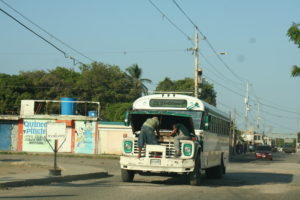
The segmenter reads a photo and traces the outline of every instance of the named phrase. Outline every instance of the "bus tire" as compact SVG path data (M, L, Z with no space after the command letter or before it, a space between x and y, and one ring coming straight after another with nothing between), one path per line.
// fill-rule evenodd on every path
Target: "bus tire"
M188 178L189 182L190 185L197 186L201 184L201 174L200 170L201 170L200 160L200 156L198 155L195 160L195 164L194 171L188 174Z
M134 171L129 170L121 169L121 173L122 181L125 182L132 182L134 178L135 173L134 172Z

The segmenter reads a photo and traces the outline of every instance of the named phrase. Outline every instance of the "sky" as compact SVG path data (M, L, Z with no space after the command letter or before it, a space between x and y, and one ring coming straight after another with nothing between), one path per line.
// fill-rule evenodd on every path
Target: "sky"
M294 78L290 76L291 67L296 64L300 65L300 50L286 35L288 28L295 22L300 22L300 0L175 0L201 32L199 46L201 54L199 58L200 64L203 69L203 75L214 87L217 93L217 107L227 112L231 112L235 118L239 128L245 129L245 107L244 100L246 93L246 82L249 82L250 112L248 118L248 127L269 135L273 133L296 133L300 131L300 78ZM188 77L194 78L194 55L186 49L194 47L194 42L186 37L194 38L195 28L177 7L172 0L151 0L163 12L164 16L147 0L4 0L0 0L0 7L7 12L71 56L83 63L89 63L95 61L118 66L123 70L133 64L138 64L143 71L143 77L151 79L153 83L147 86L151 90L155 90L156 85L166 77L176 81ZM78 70L78 64L67 58L59 51L17 23L0 11L0 73L17 74L21 71L47 70L62 66ZM86 56L82 56L39 29L6 5L3 1L44 29ZM226 55L220 55L222 63L208 45L211 44L217 53L226 52ZM181 31L175 28L167 19L171 20ZM259 116L259 126L257 126L257 116Z

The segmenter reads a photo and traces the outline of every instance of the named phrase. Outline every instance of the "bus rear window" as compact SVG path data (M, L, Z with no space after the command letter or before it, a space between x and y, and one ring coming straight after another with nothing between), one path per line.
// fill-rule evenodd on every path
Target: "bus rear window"
M151 99L150 102L150 107L164 107L181 108L186 108L187 106L187 100L173 99Z

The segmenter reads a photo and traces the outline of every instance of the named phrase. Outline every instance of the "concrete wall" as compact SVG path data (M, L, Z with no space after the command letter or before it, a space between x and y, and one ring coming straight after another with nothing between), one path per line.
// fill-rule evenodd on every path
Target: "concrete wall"
M40 117L39 119L33 118L27 118L19 120L19 132L18 139L19 137L18 149L19 151L32 152L53 152L54 146L54 139L46 140L47 132L47 123L66 123L65 137L58 139L58 145L59 149L58 152L79 153L94 154L96 147L97 143L98 123L94 118L94 120L84 119L73 119L69 117L65 117L55 118L49 119Z
M4 116L6 117L0 116L0 150L5 151L15 151L17 150L18 138L18 118L14 116L12 117Z
M98 142L98 131L97 133L98 123L95 121L75 121L75 143L74 152L77 153L81 153L92 154L96 153L96 145Z
M111 124L101 124L100 122L99 127L99 140L97 152L99 154L112 154L121 155L122 153L122 147L123 135L127 135L129 137L133 137L131 127L125 126L121 124L115 124L117 125Z
M14 117L9 119L6 117L2 119L0 115L0 150L7 151L34 152L53 152L53 150L45 139L47 128L47 123L52 122L67 122L66 133L66 139L59 139L58 146L62 145L59 151L60 152L96 154L114 154L121 155L122 151L122 143L124 135L131 137L133 137L131 127L127 126L120 122L99 122L95 119L89 121L89 118L79 119L65 119L64 117L56 118L58 117L40 116L32 116L29 118L24 118ZM49 140L50 144L54 147L54 140Z
M13 151L17 151L18 141L18 125L19 124L16 123L12 124L11 135L11 149L9 150Z

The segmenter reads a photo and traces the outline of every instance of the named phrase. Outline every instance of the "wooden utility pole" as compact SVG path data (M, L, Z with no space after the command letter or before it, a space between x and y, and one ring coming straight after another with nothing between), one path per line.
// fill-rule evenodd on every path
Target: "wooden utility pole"
M195 48L193 48L193 51L195 55L195 70L194 87L194 96L197 98L199 98L201 91L200 87L202 83L202 69L203 68L199 67L199 49L198 44L199 40L198 36L198 32L196 30L195 37Z

